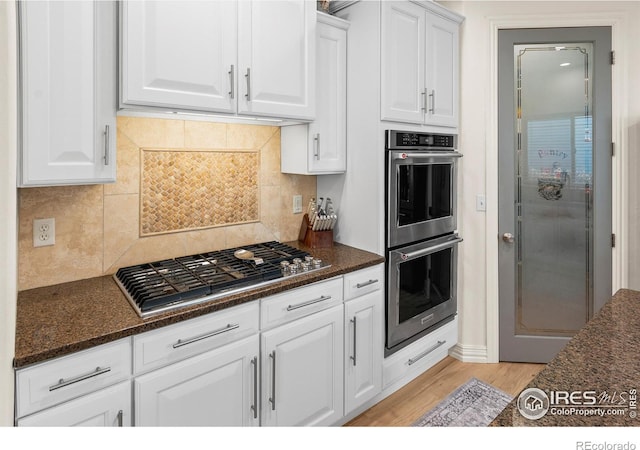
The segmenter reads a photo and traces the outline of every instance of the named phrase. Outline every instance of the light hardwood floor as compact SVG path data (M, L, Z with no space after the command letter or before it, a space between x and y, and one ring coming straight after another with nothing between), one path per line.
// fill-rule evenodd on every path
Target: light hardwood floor
M447 357L426 372L399 390L349 422L344 426L409 426L425 413L435 406L458 387L473 377L483 381L513 396L518 395L525 386L544 368L544 364L508 363L485 364L481 363L463 363L451 357Z

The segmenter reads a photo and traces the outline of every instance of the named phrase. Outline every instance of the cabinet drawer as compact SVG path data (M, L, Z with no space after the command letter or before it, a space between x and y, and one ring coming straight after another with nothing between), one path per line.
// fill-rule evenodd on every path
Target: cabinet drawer
M386 358L383 364L383 390L387 389L400 380L405 384L422 373L435 364L446 357L450 348L454 346L457 342L458 337L457 318L446 324L419 340L411 344Z
M371 292L379 290L383 288L384 272L384 265L378 265L376 266L350 273L344 276L344 297L345 301L352 299Z
M317 283L266 298L261 300L261 328L264 329L279 325L287 322L331 307L342 303L343 299L343 279L340 277Z
M28 426L49 427L76 427L80 426L89 427L99 427L132 426L132 394L131 381L127 380L118 384L64 403L18 420L16 424L20 427Z
M130 337L121 340L50 361L27 368L18 370L16 374L16 417L21 417L46 408L97 390L128 378L131 373L131 346Z
M192 319L160 329L134 336L134 373L139 374L221 346L258 332L259 320L259 305L256 301L209 314L205 316Z

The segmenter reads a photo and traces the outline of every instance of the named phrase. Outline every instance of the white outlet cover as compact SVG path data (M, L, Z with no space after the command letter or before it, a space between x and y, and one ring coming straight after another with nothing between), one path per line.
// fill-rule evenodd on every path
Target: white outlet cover
M302 195L294 195L293 198L293 214L302 213Z
M33 246L36 247L50 246L55 244L55 218L49 218L47 219L34 219L33 224Z

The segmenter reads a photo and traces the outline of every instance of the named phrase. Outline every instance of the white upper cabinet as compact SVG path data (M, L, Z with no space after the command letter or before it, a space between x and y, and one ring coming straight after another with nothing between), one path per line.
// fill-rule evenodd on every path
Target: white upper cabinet
M435 14L427 14L427 44L426 81L428 101L427 122L433 125L456 127L458 123L459 87L459 28L458 24Z
M308 0L266 1L160 1L123 1L121 11L121 78L120 103L123 108L151 107L155 109L226 113L291 119L312 120L315 116L315 14L316 2Z
M346 144L347 140L346 123L346 90L347 58L346 51L348 22L323 13L318 13L318 19L316 41L317 56L316 65L316 120L308 124L283 127L281 131L281 169L283 173L316 174L343 173L346 169Z
M382 2L382 28L381 32L382 40L381 83L381 119L421 124L424 120L425 74L424 70L425 52L425 10L418 5L406 2Z
M459 62L459 23L434 13L416 4L408 2L382 2L382 29L381 80L381 120L438 126L457 127L458 122Z
M237 46L237 1L132 1L122 3L122 9L121 102L125 105L144 105L164 108L185 109L232 113L236 112L235 91L235 77Z
M239 85L242 85L238 108L239 113L285 117L312 120L315 116L315 50L316 2L307 0L266 1L260 0L247 0L239 2L239 40L238 47Z
M115 151L116 129L115 123L116 105L116 2L40 1L19 2L20 135L19 186L38 186L105 183L115 181L116 165Z

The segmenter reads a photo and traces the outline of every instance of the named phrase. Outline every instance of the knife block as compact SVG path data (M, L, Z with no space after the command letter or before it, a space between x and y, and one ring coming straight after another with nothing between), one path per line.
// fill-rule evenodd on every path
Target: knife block
M298 240L311 248L329 248L333 246L333 230L315 231L311 229L308 214L304 213L299 235Z

